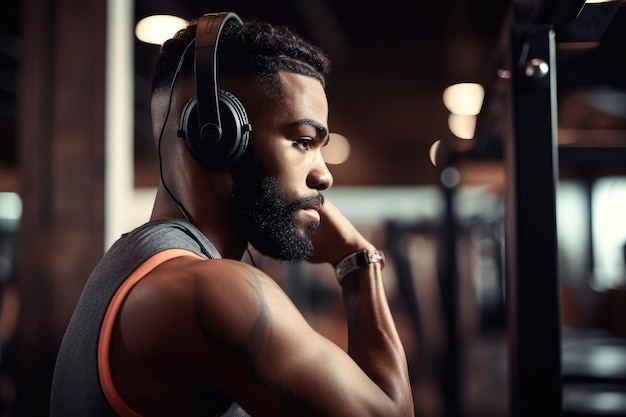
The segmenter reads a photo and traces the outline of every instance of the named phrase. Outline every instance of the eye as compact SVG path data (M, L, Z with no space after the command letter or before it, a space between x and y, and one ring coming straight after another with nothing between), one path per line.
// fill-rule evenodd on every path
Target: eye
M304 138L298 138L293 140L294 143L297 148L304 150L308 150L313 140L310 138L302 137Z

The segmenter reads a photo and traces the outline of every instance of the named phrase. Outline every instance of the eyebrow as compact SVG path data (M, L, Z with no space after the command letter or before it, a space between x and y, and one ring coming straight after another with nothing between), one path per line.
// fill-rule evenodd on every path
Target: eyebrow
M325 126L318 122L312 119L302 119L295 122L294 124L299 126L304 125L312 127L316 130L317 136L326 140L325 145L329 140L330 138L328 130Z

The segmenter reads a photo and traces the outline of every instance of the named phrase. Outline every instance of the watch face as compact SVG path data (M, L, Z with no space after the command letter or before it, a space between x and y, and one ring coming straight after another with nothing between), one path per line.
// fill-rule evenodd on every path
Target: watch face
M376 250L378 251L374 251L368 252L369 259L369 263L377 263L382 262L384 265L384 254L380 251Z

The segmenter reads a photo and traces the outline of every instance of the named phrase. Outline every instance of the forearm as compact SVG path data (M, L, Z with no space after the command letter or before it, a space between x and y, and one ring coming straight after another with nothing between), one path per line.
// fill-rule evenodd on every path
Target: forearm
M368 258L364 266L362 260L356 260L357 268L353 270L355 265L344 264L345 259L365 250L372 256L376 249L339 211L331 202L326 201L320 211L321 217L320 228L313 234L315 250L310 260L314 262L328 262L336 269L340 267L341 284L348 321L348 352L352 359L367 376L380 390L380 397L370 398L377 408L371 415L400 416L405 417L414 415L412 393L408 374L406 356L388 305L383 285L381 270L381 259Z
M409 415L413 415L412 393L409 380L405 353L388 305L383 285L380 263L376 263L350 273L342 281L343 296L347 313L348 327L349 354L364 371L387 395L396 404Z

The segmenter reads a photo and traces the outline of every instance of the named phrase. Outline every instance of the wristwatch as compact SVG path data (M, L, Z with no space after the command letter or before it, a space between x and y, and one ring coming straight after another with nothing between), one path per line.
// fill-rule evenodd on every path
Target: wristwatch
M340 261L335 269L338 281L340 285L345 276L358 269L364 268L373 263L381 263L381 269L383 269L385 264L385 257L382 251L378 250L361 250L353 253L347 256Z

